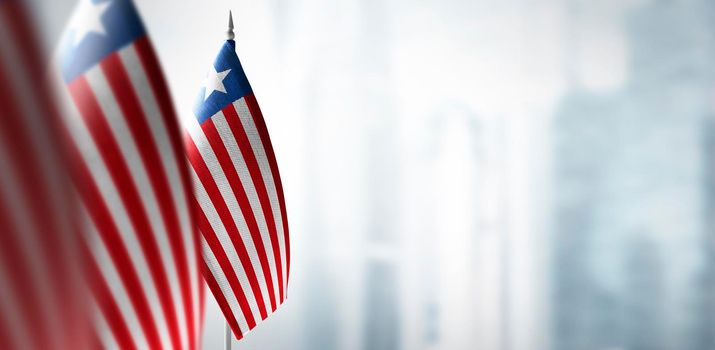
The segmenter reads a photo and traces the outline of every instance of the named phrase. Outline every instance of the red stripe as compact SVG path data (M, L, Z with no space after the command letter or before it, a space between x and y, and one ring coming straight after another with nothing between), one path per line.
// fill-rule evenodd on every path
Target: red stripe
M132 263L119 231L115 224L111 213L101 194L91 173L67 130L63 130L66 138L73 165L74 174L73 179L86 206L117 269L134 307L148 341L152 349L160 349L161 345L157 329L151 314L147 298L139 280L136 268ZM97 112L99 107L91 96L86 96L88 87L86 82L81 77L73 88L69 91L75 90L76 100L81 103L84 99L88 100L88 105L77 104L83 108L85 113Z
M128 326L121 314L120 309L112 295L111 290L94 258L86 259L86 274L95 299L108 325L121 349L137 349ZM91 256L89 247L83 241L81 248L85 256Z
M267 127L261 111L256 99L253 93L249 93L244 97L261 139L265 151L267 155L278 197L282 219L286 256L286 287L288 283L290 274L290 246L287 215L286 211L284 195L282 183L273 147L269 136Z
M191 232L194 244L195 265L201 260L199 245L199 234L194 225L194 213L191 207L193 192L190 182L182 140L181 132L176 113L169 95L169 90L155 52L148 38L144 36L135 41L134 46L144 69L161 112L162 118L168 134L183 187L186 206L189 211L189 220L191 224ZM195 324L195 317L192 306L188 324L190 349L198 348L197 338L201 330L201 325L197 331ZM203 300L199 294L199 300L192 302L198 302L203 306ZM193 299L193 290L188 295ZM198 277L196 282L203 286ZM199 307L202 315L203 308ZM195 271L199 270L198 264ZM199 324L203 325L203 319Z
M199 287L199 306L200 324L204 324L205 314L205 290L206 286L205 285L202 280L202 282ZM200 261L202 260L197 260Z
M201 265L204 278L209 288L212 292L215 297L218 304L223 313L224 314L229 325L233 331L235 336L240 340L242 337L242 333L233 313L225 298L212 273L205 261L202 260L202 265Z
M268 229L278 277L280 303L284 301L283 288L283 271L280 250L273 211L268 195L268 189L264 182L259 165L249 139L241 122L236 109L233 104L229 104L223 111L227 122L242 154L257 193ZM273 304L273 310L275 310L275 304Z
M4 315L0 319L0 343L12 349L18 349L21 347L13 341L14 338L10 334L10 327L9 322L17 322L17 320L10 320L10 318L7 310L4 309L0 303L0 315Z
M39 48L35 35L35 29L29 25L25 1L6 1L0 14L3 14L1 19L10 32L10 36L15 39L13 43L17 46L24 60L23 65L34 68L28 72L31 76L33 81L45 81L45 70L48 65L39 58L43 57Z
M159 116L147 116L142 108L138 97L119 55L115 53L109 56L101 63L101 67L106 77L128 125L138 149L144 166L147 171L161 214L177 271L184 308L185 321L193 321L193 312L188 267L182 234L175 204L169 187L168 178L163 167L161 158L153 134L148 123L148 118L159 118ZM181 348L178 330L178 322L171 303L170 334L175 348Z
M212 176L192 138L186 138L187 144L187 152L191 163L213 204L239 257L240 261L246 272L250 285L263 320L267 317L264 301L252 263L249 257L241 235L221 194Z
M225 276L231 288L239 303L242 312L248 323L249 329L255 327L256 323L253 315L248 304L247 298L241 286L233 268L220 242L203 211L197 211L198 225L205 239ZM198 202L195 204L198 206Z
M248 200L248 197L242 184L232 159L227 150L215 125L210 118L200 125L212 149L218 160L221 167L238 202L247 225L253 242L257 249L261 266L268 289L272 310L276 310L276 304L273 286L273 280L261 234L252 208ZM279 276L281 271L279 266L278 271ZM230 117L227 114L226 119Z
M0 260L8 276L10 283L0 287L13 290L15 297L15 301L19 307L22 314L17 316L22 319L23 328L35 335L29 340L35 349L46 349L50 346L46 327L43 323L43 314L39 303L40 299L37 293L37 289L29 278L33 275L29 267L30 262L24 258L30 259L37 258L37 256L23 256L19 241L20 233L15 226L9 216L9 211L6 205L11 204L5 202L6 195L0 191L0 221L2 244L0 244ZM11 323L19 320L10 320Z

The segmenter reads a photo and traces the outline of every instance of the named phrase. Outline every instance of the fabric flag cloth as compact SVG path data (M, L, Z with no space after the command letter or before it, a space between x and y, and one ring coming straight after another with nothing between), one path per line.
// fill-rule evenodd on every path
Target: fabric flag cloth
M203 275L235 336L240 339L270 314L285 300L290 266L290 250L287 220L282 187L275 156L263 117L236 53L234 40L227 40L208 72L194 109L195 118L185 122L187 131L186 146L198 209L196 215L201 237L201 249L203 257Z
M71 191L68 191L69 169L61 151L61 138L55 131L60 120L47 77L42 53L22 1L0 1L0 139L0 349L85 349L86 335L80 331L87 324L83 322L83 295L77 250L80 237L76 227L76 208Z
M94 340L97 347L111 349L197 349L199 340L201 304L198 233L193 222L192 194L179 126L159 64L136 9L131 0L83 0L79 4L60 47L60 68L65 87L68 115L63 131L70 144L68 153L73 162L73 178L80 198L86 233L82 249L87 258L87 266L94 307Z

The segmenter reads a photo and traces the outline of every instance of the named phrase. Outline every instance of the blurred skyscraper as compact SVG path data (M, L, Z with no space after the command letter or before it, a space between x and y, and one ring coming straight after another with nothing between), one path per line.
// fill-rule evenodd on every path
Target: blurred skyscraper
M606 142L613 123L608 122L619 117L612 98L590 95L583 92L573 92L565 100L555 119L556 131L554 137L555 156L554 183L555 198L553 244L554 244L552 302L553 332L552 343L555 350L601 349L620 344L617 323L618 311L616 292L607 290L598 278L595 264L603 259L614 261L616 252L611 251L599 252L594 237L599 236L599 212L603 210L603 194L606 190L608 158L612 155L614 146ZM607 239L616 240L611 233Z
M704 255L703 269L698 277L698 282L694 288L701 292L695 303L697 311L697 325L694 329L696 334L693 341L697 343L701 349L715 349L715 332L712 327L715 323L715 230L712 229L715 225L715 114L712 110L709 118L705 120L703 130L703 161L705 168L705 175L703 179L705 202L704 214L706 218L703 243L701 248Z
M703 294L711 293L702 284L713 264L706 261L708 254L703 248L711 238L712 224L707 218L708 200L704 195L707 161L703 129L712 114L712 78L715 67L712 6L709 1L694 0L682 1L655 0L643 3L632 10L625 23L629 64L625 85L610 91L589 91L575 83L571 91L563 100L554 120L554 192L552 308L552 344L555 349L571 350L590 349L712 349L708 343L713 331L704 326L702 311ZM588 11L588 4L583 1L572 15L579 16Z
M400 221L399 215L400 193L398 174L401 164L396 141L397 129L394 104L394 85L391 63L389 58L390 48L393 44L387 3L381 0L362 0L356 3L360 21L358 36L355 41L357 47L360 76L357 85L370 88L357 88L355 93L362 106L361 113L366 124L365 135L366 140L364 176L366 193L365 212L366 225L365 229L366 249L363 263L365 271L363 306L364 312L362 346L363 350L400 350L401 312L399 302L400 284L399 265L402 252L398 225Z

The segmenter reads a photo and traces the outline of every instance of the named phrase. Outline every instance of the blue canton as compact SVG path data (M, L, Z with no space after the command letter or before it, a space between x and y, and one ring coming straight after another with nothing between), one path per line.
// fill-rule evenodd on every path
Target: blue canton
M102 15L101 20L106 34L102 34L93 32L86 35L76 47L73 38L74 34L72 28L66 33L61 44L61 64L62 72L65 82L69 83L99 63L107 56L119 50L145 35L145 30L137 11L131 0L91 0L93 4L100 4L105 3L109 4L106 12Z
M201 90L195 104L194 113L200 124L214 115L228 105L250 93L252 90L243 69L239 59L235 51L235 41L231 40L227 40L222 47L213 65L217 72L230 71L223 81L226 93L215 91L205 100L205 89Z

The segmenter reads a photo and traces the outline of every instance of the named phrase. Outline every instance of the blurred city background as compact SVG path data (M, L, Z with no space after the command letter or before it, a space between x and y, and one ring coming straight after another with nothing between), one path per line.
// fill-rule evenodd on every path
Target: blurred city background
M136 0L164 65L176 103L185 118L191 118L191 106L206 71L223 40L229 8L236 16L238 52L268 122L285 186L293 254L288 303L233 348L237 349L374 350L400 349L575 350L715 350L715 3L709 0L241 0L190 1ZM48 50L53 50L74 5L74 0L34 0ZM223 322L217 305L207 298L205 349L222 347Z

